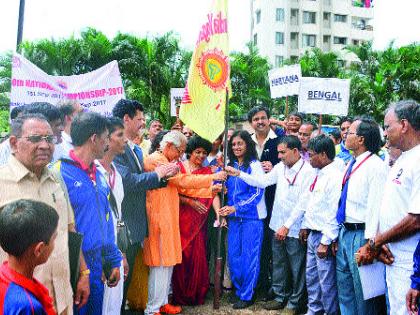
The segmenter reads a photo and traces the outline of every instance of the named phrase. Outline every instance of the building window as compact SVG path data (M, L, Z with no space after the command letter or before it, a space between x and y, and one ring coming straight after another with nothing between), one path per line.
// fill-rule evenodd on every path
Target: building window
M277 45L281 45L284 44L284 33L282 32L276 32L275 35L275 42Z
M331 26L331 13L329 12L324 12L323 15L323 24L324 28L330 28Z
M351 44L356 46L360 44L360 41L358 40L354 40L353 38L352 42L353 43Z
M323 43L325 44L329 44L330 42L330 36L326 35L324 35L323 38Z
M316 24L316 14L315 12L303 11L303 23L308 24Z
M347 15L343 15L335 14L334 16L334 20L335 22L339 22L346 23L347 21Z
M283 63L284 57L279 55L276 55L275 58L275 67L279 67L283 65Z
M259 24L261 20L261 11L259 10L257 11L256 12L256 24Z
M258 33L254 34L253 43L255 46L258 44L258 38L257 34Z
M316 35L303 34L302 37L302 46L305 47L315 47L316 45Z
M299 25L299 17L298 19L299 14L299 10L297 9L291 9L291 23L289 24L294 25Z
M298 39L299 33L297 32L291 32L290 35L290 42L291 40L290 46L291 44L291 49L297 49L299 48L298 41L299 43Z
M346 45L347 43L347 38L345 37L334 37L334 44Z
M277 8L276 11L276 21L279 22L284 22L284 9L282 8Z

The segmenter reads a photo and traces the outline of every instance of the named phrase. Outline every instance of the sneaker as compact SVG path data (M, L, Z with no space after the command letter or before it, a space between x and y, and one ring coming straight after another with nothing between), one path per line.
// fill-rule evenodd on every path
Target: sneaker
M243 309L248 307L254 304L255 303L251 300L252 301L246 301L241 300L237 301L233 306L233 309Z
M276 300L271 300L263 305L264 309L269 310L277 310L284 309L286 303L284 302L280 302Z
M159 309L160 313L171 314L178 314L182 312L182 308L179 306L177 306L169 304L166 304Z

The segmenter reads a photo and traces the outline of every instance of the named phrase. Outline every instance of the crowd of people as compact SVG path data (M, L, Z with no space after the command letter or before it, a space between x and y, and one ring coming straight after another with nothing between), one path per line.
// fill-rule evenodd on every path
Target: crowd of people
M232 285L228 300L234 309L244 309L261 299L266 310L283 310L291 314L417 314L420 289L420 105L411 99L389 105L382 125L369 117L343 118L338 129L326 134L299 112L291 112L285 121L274 119L267 108L257 105L247 114L252 131L229 129L226 144L222 135L212 143L197 135L190 129L177 123L168 131L159 120L151 120L147 133L143 106L135 100L122 99L115 104L110 118L85 110L77 102L37 103L12 109L10 135L0 146L0 261L0 314L121 314L131 307L127 292L133 289L139 260L149 271L141 276L147 289L144 310L145 315L180 314L183 306L204 304L213 279L214 249L222 244L224 263L224 286ZM216 228L222 228L227 239L216 245L213 235ZM363 281L362 268L371 268L375 283ZM370 288L382 286L386 290L367 297Z

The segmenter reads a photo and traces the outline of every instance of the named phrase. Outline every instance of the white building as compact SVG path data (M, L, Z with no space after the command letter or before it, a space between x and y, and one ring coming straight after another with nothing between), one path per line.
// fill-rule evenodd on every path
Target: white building
M332 51L339 51L347 45L357 45L365 41L371 41L373 37L373 29L372 25L373 15L373 9L370 4L370 0L251 0L251 40L258 48L261 55L268 57L270 62L276 67L280 66L284 60L297 58L310 48L317 47L325 52Z

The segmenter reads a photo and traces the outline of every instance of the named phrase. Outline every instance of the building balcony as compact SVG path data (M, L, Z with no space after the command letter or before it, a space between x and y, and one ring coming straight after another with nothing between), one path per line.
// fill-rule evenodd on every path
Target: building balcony
M373 8L365 8L355 7L351 7L351 12L349 13L353 16L356 16L362 18L368 19L372 19L374 15L373 10Z

